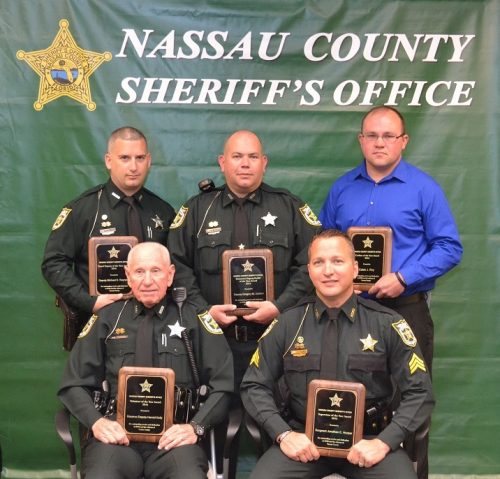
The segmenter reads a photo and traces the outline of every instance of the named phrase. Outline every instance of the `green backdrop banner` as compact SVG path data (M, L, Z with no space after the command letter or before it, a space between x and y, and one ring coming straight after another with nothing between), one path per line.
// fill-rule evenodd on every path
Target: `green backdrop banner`
M266 178L270 184L287 188L304 198L317 213L333 180L361 160L356 138L362 114L373 105L386 104L398 107L406 117L411 138L405 157L435 177L445 189L458 223L465 250L462 264L439 281L431 302L436 330L434 381L438 403L433 418L430 458L431 474L500 476L498 433L500 425L499 283L500 271L499 125L500 1L284 0L278 2L221 0L199 1L143 0L139 2L83 0L0 0L0 186L0 259L1 263L0 436L6 477L54 477L66 466L64 449L55 436L52 416L59 406L55 394L66 356L61 347L62 323L50 290L40 275L41 254L52 224L65 202L107 177L103 162L107 137L114 128L130 123L148 135L154 166L147 185L177 208L196 191L198 181L208 176L221 183L216 159L226 135L239 128L253 129L262 137L270 162Z

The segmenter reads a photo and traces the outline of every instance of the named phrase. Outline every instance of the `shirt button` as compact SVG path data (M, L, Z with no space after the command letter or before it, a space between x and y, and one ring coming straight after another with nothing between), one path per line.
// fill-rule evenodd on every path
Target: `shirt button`
M373 205L375 203L372 201L370 201L370 205Z

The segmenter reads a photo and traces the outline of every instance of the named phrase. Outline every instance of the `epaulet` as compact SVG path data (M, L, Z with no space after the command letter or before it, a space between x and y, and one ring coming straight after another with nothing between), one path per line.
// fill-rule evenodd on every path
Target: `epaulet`
M273 187L269 185L266 183L262 183L260 187L263 191L280 194L292 197L293 198L299 202L303 201L297 196L290 192L288 189L284 188L279 188Z
M105 184L99 184L85 191L76 198L68 203L75 203L82 199L92 195L103 189L105 186Z
M395 311L387 307L382 305L376 301L359 296L358 297L358 302L368 309L375 311L389 314L393 316L395 315L400 317L399 313L395 312Z
M316 296L312 295L300 299L297 303L292 306L285 308L283 312L289 311L290 310L304 305L310 303L314 303L316 300Z
M143 186L142 191L143 191L147 193L147 194L152 196L160 200L164 203L165 203L169 204L166 201L157 194L150 190L144 187Z

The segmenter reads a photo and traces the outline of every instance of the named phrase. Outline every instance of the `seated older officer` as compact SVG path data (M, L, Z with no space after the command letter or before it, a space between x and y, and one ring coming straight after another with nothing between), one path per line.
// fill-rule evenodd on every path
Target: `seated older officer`
M320 478L336 471L347 478L398 479L416 478L411 462L399 444L429 416L434 403L429 375L416 339L406 321L394 311L354 294L353 281L358 271L352 244L348 237L336 230L325 230L314 238L309 248L308 271L317 293L283 313L264 333L241 385L242 400L247 410L276 442L261 458L250 478ZM366 389L366 409L364 425L364 438L351 447L346 459L320 457L317 447L304 434L308 383L315 378L364 383ZM273 396L276 382L283 374L290 392L289 417L282 417ZM402 400L391 421L387 405L393 393L392 378L402 393Z
M174 277L175 267L171 264L168 250L159 243L148 242L138 244L129 252L126 273L134 298L115 302L94 314L82 331L70 356L62 380L58 396L74 416L91 431L91 437L82 444L82 476L88 478L154 479L167 478L206 478L207 458L198 441L207 429L224 419L228 406L228 398L233 389L233 365L229 348L222 332L215 322L196 315L195 311L189 303L177 305L167 293ZM163 434L158 443L131 442L120 424L115 421L108 405L108 413L102 412L107 408L96 408L94 391L99 390L104 381L108 383L110 398L116 397L118 371L123 366L152 366L172 368L175 372L176 388L196 390L184 335L184 329L192 348L201 384L208 386L208 395L190 422L174 424ZM139 359L148 348L136 339L142 335L142 322L154 321L149 341L154 344L149 358Z

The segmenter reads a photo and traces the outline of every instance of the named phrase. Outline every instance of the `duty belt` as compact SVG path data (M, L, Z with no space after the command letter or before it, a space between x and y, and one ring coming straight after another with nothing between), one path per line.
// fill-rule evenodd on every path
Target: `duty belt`
M251 324L246 325L244 324L232 324L224 329L224 333L227 337L234 338L238 342L244 342L253 341L259 339L265 330L266 326Z
M363 435L377 435L381 433L387 426L390 422L392 418L392 413L389 408L384 407L380 407L375 405L366 409L364 417L364 422Z
M427 293L420 292L407 296L402 296L394 298L377 298L376 301L381 304L390 308L395 307L418 303L419 302L427 300Z

